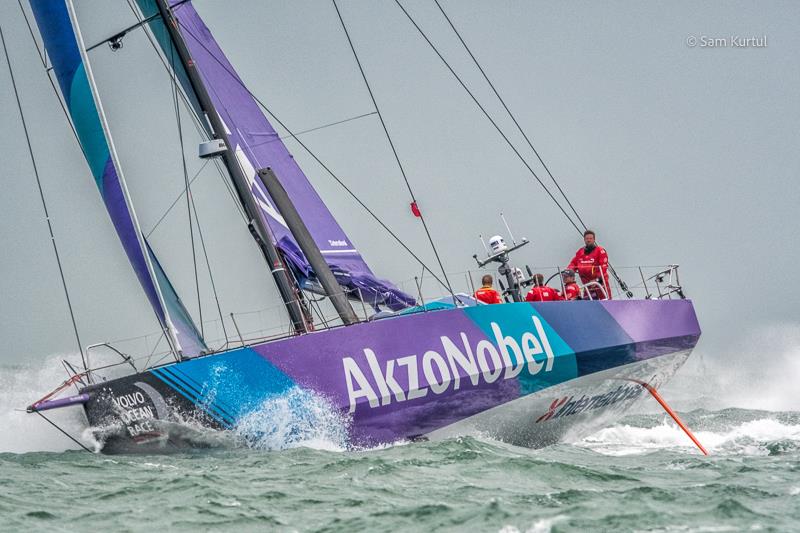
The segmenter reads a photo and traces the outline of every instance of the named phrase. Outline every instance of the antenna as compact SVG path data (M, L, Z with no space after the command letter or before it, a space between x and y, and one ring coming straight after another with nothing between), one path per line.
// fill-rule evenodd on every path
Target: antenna
M480 239L483 246L488 257L490 254L489 250L483 238L482 234L479 234L479 239Z
M505 226L512 241L513 246L517 244L515 240L508 224L502 212L500 212L500 217L502 220Z

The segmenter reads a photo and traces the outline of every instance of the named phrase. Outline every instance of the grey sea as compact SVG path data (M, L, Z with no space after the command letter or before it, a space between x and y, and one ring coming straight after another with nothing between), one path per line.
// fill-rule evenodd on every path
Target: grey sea
M207 449L190 453L147 456L106 456L81 450L33 451L68 448L70 442L36 417L9 410L9 406L31 396L33 389L4 369L2 384L11 392L2 399L4 422L0 452L0 528L4 531L521 531L792 531L800 527L800 412L730 408L681 409L684 418L711 454L703 457L682 432L653 405L582 441L536 450L515 447L482 437L463 437L440 442L397 443L379 448L355 451L342 449L324 417L298 425L288 420L265 441L244 446L240 440L212 434L205 436ZM77 432L78 411L62 417L59 422ZM27 374L28 384L42 376Z

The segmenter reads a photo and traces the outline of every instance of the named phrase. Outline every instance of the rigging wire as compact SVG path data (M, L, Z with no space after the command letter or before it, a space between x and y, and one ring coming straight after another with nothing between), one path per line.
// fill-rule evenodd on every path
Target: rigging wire
M230 183L217 158L214 158L213 161L220 179L228 191L234 206L242 219L246 225L249 221L237 196ZM179 93L186 109L190 110L190 115L196 130L203 140L210 140L210 136L202 123L202 119L197 114L193 105L189 102L189 98L181 86ZM172 77L172 70L165 58L160 51L160 47L156 43L151 33L152 30L149 25L144 27L144 33L156 55L164 68L168 76ZM126 0L128 5L136 19L141 22L143 20L130 0ZM171 205L158 222L160 222L174 206L180 198L180 195ZM151 231L155 231L155 226Z
M203 119L196 114L188 96L179 84L179 94L186 108L190 110L190 114L197 130L204 140L211 140L202 123ZM144 33L157 56L168 75L172 77L172 70L166 59L166 54L161 55L159 46L155 42L153 37L150 33L151 29L148 22L144 27ZM144 19L140 17L139 13L132 3L132 0L127 0L127 3L137 21L141 23ZM176 5L183 4L186 0L183 0ZM151 23L159 19L157 18L150 21Z
M214 158L213 161L220 178L227 190L231 199L246 226L250 221L237 197L237 194L232 185L229 179L226 178L226 175L218 158Z
M431 41L401 4L399 0L394 0L411 22L459 82L464 89L527 168L579 233L581 234L588 229L586 225L554 176L532 143L484 70L442 7L438 0L434 1L456 35L513 122L547 173L583 228L583 230L576 224L510 141L449 64ZM633 294L614 268L609 263L609 270L612 275L628 298L632 298Z
M202 230L193 196L191 196L191 201L192 209L194 212L194 218L197 228L203 253L207 268L210 282L220 320L221 325L225 339L227 344L229 341L222 313L219 299L206 247Z
M402 5L399 0L394 1L436 54L482 112L494 127L509 147L541 186L574 228L581 234L582 231L557 199L537 174L495 121L460 77L451 66L415 20Z
M196 180L211 159L207 159L186 186L151 230L148 236L155 230L177 203L185 192L194 212L194 217L202 249L217 310L219 315L221 327L227 344L229 340L217 289L196 207L193 196L189 194L190 185ZM185 107L189 112L196 130L203 139L207 140L208 136L186 95L176 82L176 75L159 51L159 47L154 41L150 33L151 29L149 25L144 28L144 32L151 46L173 82L175 95L180 95ZM217 158L213 160L218 173L243 221L247 222L247 218L232 189L230 182L226 178ZM128 5L137 20L143 22L133 4L128 0ZM201 335L204 335L204 327L201 310L200 322L201 326ZM181 150L185 173L185 155L183 149ZM196 265L195 261L195 278L197 282ZM198 307L200 308L198 289ZM174 65L174 55L171 61ZM193 243L193 254L195 248Z
M459 40L468 54L499 101L528 145L536 156L538 160L549 176L583 228L587 229L586 225L560 185L532 143L532 142L508 106L463 38L443 8L439 0L433 0Z
M91 450L62 428L53 422L39 411L33 411L41 417L47 422L59 431L84 450L89 453L94 454Z
M180 200L186 192L186 188L184 187L168 208L165 211L159 219L145 236L147 239L151 236L163 221L167 217L171 211ZM211 161L208 158L201 167L189 181L190 185L194 183L198 178L207 165Z
M52 223L46 201L31 142L30 137L12 67L2 28L0 26L0 36L17 105L21 120L34 174L52 245L62 284L77 345L79 350L84 371L88 371L86 359L77 324L58 248L54 234Z
M26 12L22 5L21 0L17 0L19 6L35 48L38 54L48 78L48 80L53 90L65 116L77 143L82 152L85 154L82 144L79 138L73 122L60 93L57 89L54 82L49 67L48 69L46 58L40 49Z
M218 293L195 203L190 191L190 187L203 171L211 159L207 159L196 173L192 179L187 182L183 190L149 232L148 236L156 229L185 193L191 206L189 218L191 225L191 211L194 211L194 219L201 245L217 310L219 315L221 327L227 343L229 342ZM151 46L160 60L172 82L174 91L173 93L179 132L181 140L181 152L185 180L186 178L186 166L185 153L183 149L182 132L180 120L180 113L177 100L179 94L185 107L189 111L196 129L202 138L208 140L206 130L201 126L199 117L195 115L193 106L189 103L188 98L177 82L175 70L171 69L159 52L159 49L150 33L151 29L148 24L143 30ZM215 166L235 205L242 218L246 221L246 217L230 186L229 181L225 178L218 161L214 159ZM128 5L140 25L145 22L129 0ZM199 295L199 286L197 286L198 298L198 306L200 313L201 336L205 337ZM172 56L171 61L174 65L174 47L171 47ZM195 246L192 234L192 242L193 256L195 253ZM195 280L197 285L198 280L195 260Z
M181 23L180 19L176 19L179 27L189 35L238 83L270 117L282 127L360 206L402 247L413 257L415 261L430 273L433 278L441 285L447 289L447 285L402 241L399 236L386 225L375 212L370 209L313 151L269 108L254 94L250 90L230 68L219 60L191 30Z
M190 112L195 128L203 140L210 140L210 136L202 123L202 119L196 113L194 107L190 102L188 97L181 86L179 89L179 94L185 106ZM219 176L229 193L236 209L239 213L243 221L247 223L248 219L237 197L218 160L216 158L213 160ZM152 30L148 24L145 28L144 33L156 55L167 73L171 77L173 71L160 51L159 45L155 42L151 32ZM136 19L141 22L143 20L130 0L126 0L128 5ZM180 195L170 207L170 211L180 198ZM166 212L162 217L166 216Z
M258 146L262 144L268 144L289 138L290 138L296 135L301 135L324 129L334 126L339 125L377 114L376 110L371 112L365 113L344 119L297 132L293 135L286 135L260 143L254 143L250 146Z
M414 206L418 205L417 204L416 198L394 143L391 137L386 123L381 112L365 72L336 1L332 0L332 2L351 50L376 112L401 174ZM440 268L449 292L455 298L453 290L451 286L437 249L426 222L425 218L418 209L414 214L419 217Z
M176 76L173 68L171 79L173 87L172 93L177 127L185 188L190 242L192 251L193 267L199 317L201 337L205 338L202 307L197 264L197 258L192 219L192 200L191 185L189 181L184 147L183 134L178 94L178 84ZM174 66L174 46L171 50L171 62Z

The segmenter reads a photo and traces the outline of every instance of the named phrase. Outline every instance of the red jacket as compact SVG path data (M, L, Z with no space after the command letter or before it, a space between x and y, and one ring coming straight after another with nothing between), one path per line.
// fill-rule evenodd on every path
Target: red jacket
M482 287L475 292L475 298L480 301L486 304L499 304L503 302L498 292L494 289L490 287Z
M556 301L561 299L561 298L557 291L547 286L534 286L527 294L524 300L530 302Z
M575 300L580 299L581 293L579 286L574 282L565 284L564 289L564 293L563 300Z
M580 248L577 252L567 268L577 271L583 283L585 284L591 281L598 281L599 278L605 286L608 298L611 299L608 271L608 256L606 250L597 244L592 251L587 254L585 248Z

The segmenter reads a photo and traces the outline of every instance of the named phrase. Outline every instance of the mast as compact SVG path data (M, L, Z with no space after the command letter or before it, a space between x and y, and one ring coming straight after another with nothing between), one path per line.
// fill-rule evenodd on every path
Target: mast
M248 227L270 266L272 274L296 332L305 333L313 328L313 320L307 307L299 300L300 290L291 280L280 255L273 242L270 229L259 214L259 210L251 193L249 181L243 171L234 153L236 147L231 145L225 125L216 110L184 40L178 28L178 23L166 0L155 0L165 26L185 68L192 88L211 126L214 138L221 139L227 147L221 156L249 220Z
M138 243L151 279L156 280L156 273L129 193L110 130L95 81L75 10L73 0L66 0L67 10L90 89L102 128L105 139L108 145L111 159L116 169L117 175L125 202L131 218ZM159 283L154 280L155 291L163 313L163 318L156 312L157 319L165 332L165 336L171 349L177 358L181 358L182 350L175 327L170 318L164 298Z
M258 169L258 175L268 192L278 210L284 218L291 232L307 259L333 305L345 325L351 325L359 322L346 295L337 281L303 220L288 195L286 191L271 168Z

